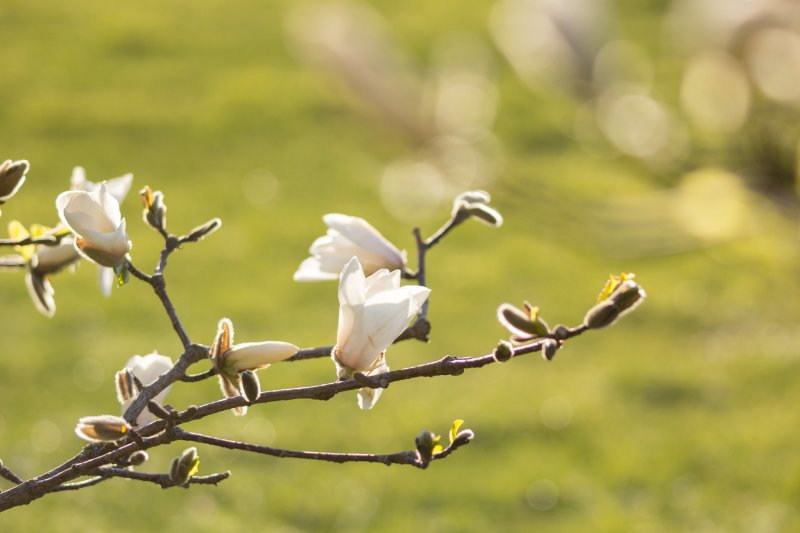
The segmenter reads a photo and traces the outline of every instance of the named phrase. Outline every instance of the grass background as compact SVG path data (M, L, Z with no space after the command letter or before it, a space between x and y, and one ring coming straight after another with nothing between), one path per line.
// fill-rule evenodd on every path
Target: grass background
M333 465L254 457L201 447L201 474L230 469L234 475L221 486L169 491L119 480L80 492L53 495L0 516L2 531L235 531L243 528L270 531L787 531L799 528L800 464L794 406L799 402L797 224L759 197L749 198L745 232L733 239L677 254L621 257L625 249L604 244L609 232L626 243L625 229L607 227L608 211L586 208L616 197L656 192L686 169L658 173L623 157L597 157L581 149L563 128L574 109L568 98L527 90L490 42L486 21L494 2L413 2L375 4L416 68L426 69L432 44L444 33L467 30L486 42L494 59L499 105L494 131L505 147L505 171L487 187L507 222L499 231L467 223L430 254L432 342L392 347L388 360L395 369L447 355L486 354L504 333L493 317L498 303L531 300L551 323L580 321L609 272L634 271L650 296L644 306L613 328L572 340L550 364L532 357L451 378L395 384L372 411L359 412L352 394L330 400L261 406L243 418L219 416L188 426L198 431L287 448L381 453L408 449L421 428L444 434L458 417L478 434L472 445L425 471L364 465ZM167 274L172 298L193 341L209 344L222 315L234 320L238 340L284 339L306 347L333 343L336 334L336 284L295 284L290 278L313 239L324 231L320 216L331 211L363 216L400 247L412 250L411 224L430 234L446 218L449 206L411 222L391 219L381 202L379 177L385 165L411 151L403 136L354 105L352 94L289 51L285 23L292 2L142 2L115 6L81 0L66 4L5 0L1 7L0 147L4 158L29 159L33 165L22 191L3 210L3 221L55 223L54 196L67 188L71 167L82 164L93 182L133 171L134 191L146 184L165 192L171 231L182 232L216 215L224 221L221 232L172 256ZM97 289L95 267L83 263L75 274L54 277L58 313L47 321L32 308L19 273L0 276L0 459L23 477L34 476L72 456L82 444L71 431L79 416L117 411L112 376L134 353L178 354L180 346L151 291L135 280L105 300ZM667 2L619 1L617 30L656 53L658 20ZM335 379L331 361L319 360L262 371L263 388L306 385ZM124 202L136 265L148 269L157 259L159 238L139 222L140 202L133 193ZM169 402L180 407L218 398L216 383L175 386ZM144 470L163 473L181 445L154 451ZM665 94L676 66L664 61Z

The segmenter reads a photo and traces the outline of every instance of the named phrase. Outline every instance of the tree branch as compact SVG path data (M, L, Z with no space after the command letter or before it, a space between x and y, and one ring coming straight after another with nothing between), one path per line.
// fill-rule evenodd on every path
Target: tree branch
M238 450L281 458L293 458L324 461L338 463L361 462L380 463L388 466L394 464L402 464L422 467L416 451L406 451L390 454L347 453L300 451L275 448L208 436L175 428L176 439L210 445L231 450Z
M61 240L70 233L62 233L55 235L43 235L36 237L31 236L21 239L0 239L0 246L14 246L37 245L55 246L59 244Z

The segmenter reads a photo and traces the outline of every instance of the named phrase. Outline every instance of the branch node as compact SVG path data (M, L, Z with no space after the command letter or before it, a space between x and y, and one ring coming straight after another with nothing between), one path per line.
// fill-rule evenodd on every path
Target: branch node
M373 389L381 388L380 382L376 379L366 375L360 372L355 372L352 377L356 382L365 387Z

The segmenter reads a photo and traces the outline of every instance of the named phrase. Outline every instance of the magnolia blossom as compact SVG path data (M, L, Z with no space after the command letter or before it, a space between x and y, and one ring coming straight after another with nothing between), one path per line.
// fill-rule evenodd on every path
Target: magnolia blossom
M38 245L32 244L14 247L19 255L4 255L0 268L26 269L25 281L27 289L36 308L39 312L48 317L54 316L55 310L54 290L49 280L49 276L58 272L78 260L80 256L74 248L72 237L62 237L67 230L62 227L50 228L33 223L29 231L19 222L15 220L9 223L8 230L10 238L16 240L23 240L31 237L54 236L62 236L61 242L54 245Z
M52 246L37 245L36 251L28 263L28 269L25 280L27 289L36 308L39 312L48 317L54 316L56 308L54 297L54 290L49 280L49 276L74 263L79 257L75 249L73 237L62 238L58 245Z
M95 183L87 180L84 168L76 165L73 170L71 177L71 190L76 191L93 192L98 190L104 182L107 192L112 196L121 204L129 191L133 180L133 174L129 173L119 177L113 178L101 183ZM99 266L99 283L102 293L107 297L111 295L111 290L116 276L112 268Z
M410 319L418 313L430 292L429 288L418 286L400 286L400 272L381 269L367 278L358 259L354 256L342 270L339 288L339 319L337 335L337 343L332 352L332 357L337 366L337 372L340 378L350 377L355 371L374 376L389 370L385 362L385 351L407 326ZM361 390L359 401L362 408L370 408L377 399L376 389Z
M383 268L404 270L406 265L406 252L399 250L373 227L361 218L339 214L327 214L322 219L329 228L327 234L315 240L309 250L311 257L303 261L294 275L294 281L316 281L337 279L342 269L352 257L357 257L365 273L369 275Z
M125 220L121 218L119 203L106 189L105 184L101 184L99 189L90 193L79 191L72 191L61 193L56 200L56 204L60 219L76 235L75 248L84 257L101 265L109 267L116 267L122 263L131 247L125 228Z
M124 369L117 373L116 382L118 399L122 405L122 413L124 414L136 398L139 392L138 385L130 377L131 373L144 387L150 384L173 367L173 361L168 357L154 352L144 356L135 355L127 362ZM146 407L137 417L135 425L141 427L150 423L157 419ZM153 401L161 405L164 401L172 385L170 385L154 396Z
M221 390L226 397L241 396L241 373L248 370L255 370L267 367L273 363L285 360L297 353L298 347L290 343L279 341L271 341L234 344L234 328L229 318L222 318L219 323L216 337L210 349L210 357L218 373ZM235 414L243 416L246 412L246 406L241 406L233 409Z

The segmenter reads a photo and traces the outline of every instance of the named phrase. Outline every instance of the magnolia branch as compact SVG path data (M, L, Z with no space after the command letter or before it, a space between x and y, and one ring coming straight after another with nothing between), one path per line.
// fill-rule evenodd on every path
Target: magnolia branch
M287 458L298 458L338 462L370 462L386 464L403 464L419 467L427 466L413 450L385 455L319 452L306 452L277 449L211 437L185 431L176 426L222 412L237 406L305 399L328 400L341 393L358 389L366 385L362 380L351 379L313 386L262 392L253 402L248 402L242 396L219 400L198 406L192 406L180 412L173 412L167 420L158 420L138 430L136 438L129 439L119 446L114 444L95 444L87 446L80 454L47 473L28 481L23 481L0 494L0 511L29 503L53 491L65 489L58 488L80 477L110 475L124 469L111 470L103 474L99 469L122 462L135 450L144 450L178 440L198 442L216 446ZM437 361L373 376L371 383L386 389L391 383L419 378L461 374L466 370L486 366L497 362L493 353L474 357L459 357L447 356ZM194 345L181 356L173 369L145 388L126 414L126 419L133 420L146 404L144 397L156 395L148 391L163 390L162 384L177 381L191 361L198 361L206 356L206 348ZM548 338L514 348L512 358L540 351ZM587 328L582 325L564 332L562 341L585 332ZM432 458L443 459L453 451L448 449ZM138 480L138 474L121 474L113 477L126 476ZM88 487L100 481L84 481Z
M208 436L176 428L177 440L182 440L219 447L224 449L245 451L265 455L281 458L292 458L316 460L338 463L359 462L380 463L386 465L401 464L421 467L420 460L416 451L405 451L391 454L381 455L362 453L342 453L288 450L252 444Z
M15 246L38 245L54 246L59 244L63 238L70 234L66 233L59 233L61 234L34 236L30 236L20 239L0 239L0 246Z

